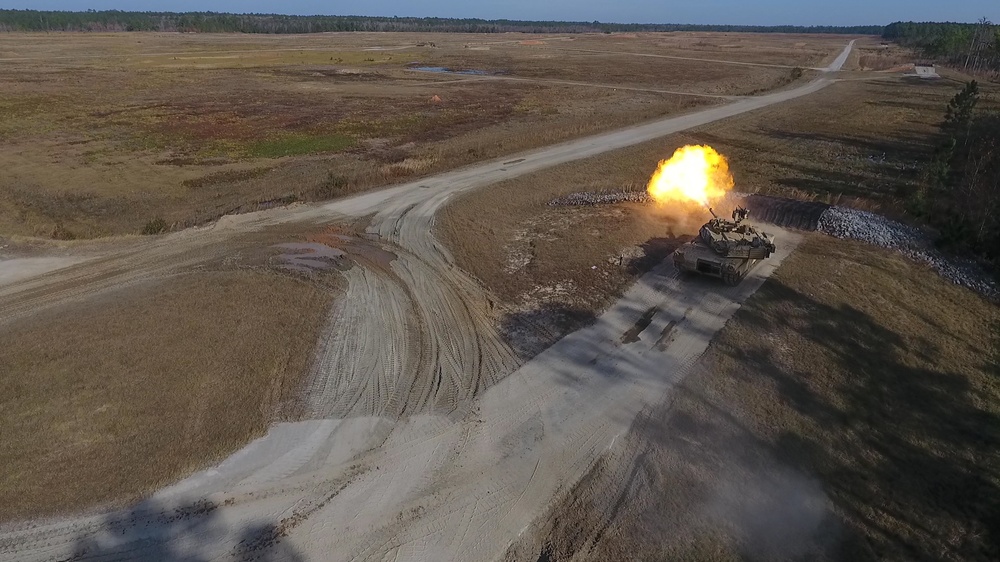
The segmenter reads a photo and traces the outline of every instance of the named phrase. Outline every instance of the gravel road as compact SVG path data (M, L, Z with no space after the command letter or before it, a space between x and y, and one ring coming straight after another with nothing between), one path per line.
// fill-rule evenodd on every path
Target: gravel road
M314 420L281 424L222 463L163 490L132 509L0 526L0 560L98 559L176 559L457 560L495 560L559 494L566 491L606 452L613 449L638 412L659 400L699 357L712 337L799 241L795 234L778 229L779 252L733 289L702 279L680 279L669 262L645 276L590 327L568 336L521 367L492 324L484 293L431 234L435 212L456 194L540 169L638 143L815 92L833 81L825 75L800 87L489 162L404 185L322 205L293 207L225 218L212 226L172 234L128 251L0 287L0 320L192 264L207 256L221 256L240 235L289 222L323 223L374 214L369 231L397 255L389 270L357 267L347 274L347 295L331 316L309 397ZM853 41L827 70L838 70L849 54ZM650 321L635 338L622 337L639 327L640 317Z

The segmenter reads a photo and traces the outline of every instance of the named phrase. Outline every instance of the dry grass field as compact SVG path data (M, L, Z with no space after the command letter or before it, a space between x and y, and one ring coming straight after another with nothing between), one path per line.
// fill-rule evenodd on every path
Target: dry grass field
M6 34L0 38L0 61L4 63L0 159L0 235L78 238L140 232L157 217L173 228L202 223L222 215L298 200L327 199L476 161L718 102L712 95L747 95L792 83L792 67L822 65L847 41L843 37L719 34L583 35L579 36L420 34L323 34L303 36L271 36L124 33L118 34ZM421 66L484 71L484 76L417 72ZM778 67L729 64L725 61L774 64Z
M0 444L0 519L7 520L79 510L102 504L129 502L227 455L264 432L276 418L294 416L302 379L310 364L318 331L335 295L335 281L314 282L262 266L260 249L216 263L121 288L84 301L67 304L0 326L0 426L4 427Z
M996 499L1000 485L1000 391L996 377L1000 345L1000 313L995 305L890 251L813 234L729 323L671 401L637 420L622 450L639 452L632 458L609 455L554 508L540 530L510 550L510 560L835 560L994 560L1000 553ZM905 217L898 199L917 183L948 100L963 86L959 75L928 83L894 75L855 71L819 93L653 142L518 178L457 199L441 215L436 229L462 267L473 273L509 310L502 322L519 324L508 332L527 354L593 318L644 270L695 231L700 219L668 217L666 210L639 203L566 208L546 205L555 197L577 191L642 189L658 160L684 144L708 143L729 157L738 190L851 205ZM997 105L997 88L987 86L983 104ZM865 53L852 57L856 68Z
M740 95L786 86L792 81L790 67L823 66L842 46L845 38L719 34L575 36L364 34L272 37L162 34L0 36L4 119L0 125L0 235L15 235L17 251L30 256L41 242L23 237L87 237L140 232L153 217L176 227L208 221L220 215L298 200L335 197L560 140L715 103L717 98L662 93L667 90L709 95ZM0 456L10 460L0 472L0 519L9 520L132 500L234 451L282 416L294 416L295 395L311 358L318 328L337 288L263 267L259 250L276 242L264 235L238 242L255 249L249 259L242 253L117 289L93 300L62 306L0 326L0 423L5 429ZM879 100L928 87L930 108L947 88L906 83L844 82L816 95L683 135L507 182L461 199L439 216L438 233L460 262L499 297L508 331L534 334L517 345L524 357L592 317L640 273L668 253L691 229L676 224L669 231L662 211L642 205L584 208L547 207L552 196L571 191L642 186L656 161L684 142L712 142L731 155L738 177L758 181L760 190L807 190L808 185L781 183L784 177L806 181L810 176L770 157L793 144L800 160L815 152L822 170L845 169L822 135L841 125L821 108L838 102L844 115L868 111L842 127L843 136L879 114L888 130L925 130L932 117L889 109ZM497 75L445 75L413 71L414 65L484 70ZM775 123L785 131L815 133L816 139L777 138L763 126ZM867 149L855 149L848 162L867 165ZM301 238L294 228L278 236L282 242ZM733 157L739 149L758 158Z
M614 299L638 275L696 232L708 213L680 220L654 205L627 204L580 207L548 206L549 200L577 191L642 190L658 161L685 144L710 144L729 158L737 190L850 205L900 215L899 197L919 182L922 164L932 152L931 137L941 120L946 103L962 86L955 78L929 82L855 72L846 79L812 95L659 140L517 178L459 198L442 211L436 232L452 251L459 265L474 275L509 308L505 320L520 332L536 330L543 341L550 341L585 322ZM986 104L999 104L996 88L987 86Z
M997 381L1000 314L995 306L889 251L813 234L741 309L715 339L695 370L668 401L636 421L628 437L634 456L604 459L555 509L540 537L518 559L558 561L601 560L996 560L1000 555L997 515L1000 509L1000 386Z

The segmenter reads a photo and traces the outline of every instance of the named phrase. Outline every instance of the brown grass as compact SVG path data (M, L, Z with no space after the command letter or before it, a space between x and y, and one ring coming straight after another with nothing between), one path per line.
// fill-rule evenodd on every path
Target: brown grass
M71 511L109 502L120 503L134 499L225 456L265 430L294 397L311 356L315 334L332 298L329 289L286 276L253 270L198 272L154 281L32 316L0 328L0 424L4 428L0 442L0 519L7 520Z
M636 454L606 459L554 510L539 536L511 550L509 559L572 560L640 559L991 560L1000 550L994 531L1000 482L1000 391L996 379L1000 318L996 307L892 252L812 234L718 336L702 362L669 403L637 420L625 449ZM843 81L811 96L650 143L536 173L463 196L444 209L436 228L462 267L473 273L507 306L574 312L567 330L592 317L629 283L629 275L607 261L622 253L693 232L691 222L664 219L654 208L635 205L563 208L545 206L555 196L576 191L641 188L657 160L684 143L710 143L728 156L740 190L852 204L898 213L898 197L917 182L945 103L961 86L956 79L929 83L896 79ZM536 287L579 287L575 290L538 294ZM504 266L524 262L524 255L533 258L513 276Z
M912 69L912 65L920 60L915 54L907 49L892 45L883 46L879 45L866 45L858 48L858 65L860 70L866 70L881 71L906 68Z
M438 235L452 251L459 265L474 275L502 301L514 309L551 303L596 312L618 295L643 268L639 266L664 255L685 236L693 234L702 221L697 217L678 219L650 206L549 207L548 202L560 195L580 191L643 189L658 160L684 144L710 144L728 157L738 190L850 205L900 215L900 198L918 184L945 103L960 87L959 81L909 81L896 78L885 81L846 80L809 96L651 142L527 175L458 198L442 211L436 226ZM536 298L538 288L558 285L575 289L547 300ZM512 275L511 265L530 256L530 263ZM622 255L626 267L617 266Z
M178 228L271 202L330 198L574 137L691 109L713 100L652 92L529 81L534 77L559 78L603 85L728 94L752 93L788 84L789 69L739 66L682 60L633 57L625 52L689 53L701 57L804 64L833 53L846 39L808 36L766 37L732 34L714 40L682 34L644 34L637 36L534 36L386 34L329 34L306 36L145 34L8 34L0 38L0 52L4 61L0 162L6 172L0 182L0 233L48 237L59 223L64 231L81 238L137 232L155 216ZM411 72L411 64L483 68L530 80L523 83ZM377 45L412 46L402 51L363 51Z
M813 234L741 309L717 337L698 366L666 404L636 422L627 441L636 454L602 463L556 510L537 547L553 560L666 559L709 560L807 559L812 560L995 560L1000 554L1000 538L995 534L1000 482L1000 387L997 382L998 308L889 251Z
M634 38L617 35L594 40L588 47L599 45L608 50L628 52L636 52L636 47L647 43L656 49L650 52L667 55L793 66L808 67L819 67L826 66L851 37L830 35L775 34L714 33L709 32L693 32L689 33L641 34Z

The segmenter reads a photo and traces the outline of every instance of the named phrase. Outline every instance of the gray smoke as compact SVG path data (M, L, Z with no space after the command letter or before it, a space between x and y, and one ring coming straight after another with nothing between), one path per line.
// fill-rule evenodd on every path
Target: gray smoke
M779 467L764 471L738 474L732 472L723 476L703 507L705 519L721 525L737 543L742 555L751 560L776 560L801 558L830 537L820 537L820 528L828 512L829 502L820 484L815 480L787 467Z

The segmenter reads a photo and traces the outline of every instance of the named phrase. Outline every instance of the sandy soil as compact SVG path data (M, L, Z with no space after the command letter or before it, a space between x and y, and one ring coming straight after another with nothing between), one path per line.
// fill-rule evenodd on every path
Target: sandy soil
M77 257L38 257L34 258L22 258L0 259L0 285L13 283L20 280L38 276L44 273L67 267L79 263L85 259Z
M344 306L333 314L309 395L316 420L280 426L215 468L193 476L129 510L41 522L6 525L0 531L0 556L25 560L81 555L104 559L122 555L156 558L251 558L266 550L285 559L300 554L315 559L491 559L501 554L548 504L587 472L600 456L614 447L635 416L683 376L724 323L798 242L795 234L779 231L781 252L738 287L720 291L718 285L699 280L682 281L667 264L647 275L591 327L571 335L519 368L514 354L498 335L483 289L454 265L450 254L430 235L435 213L453 195L553 165L586 157L815 92L832 81L824 76L800 87L478 165L398 187L314 207L304 206L225 218L210 228L185 231L153 241L142 251L93 262L0 289L0 311L6 319L191 263L196 253L222 252L221 243L238 235L289 222L322 223L372 215L368 230L382 250L396 255L388 265L351 269ZM653 320L634 338L623 338L643 315ZM850 52L849 45L826 70L838 70ZM358 323L348 327L339 324L341 317Z

